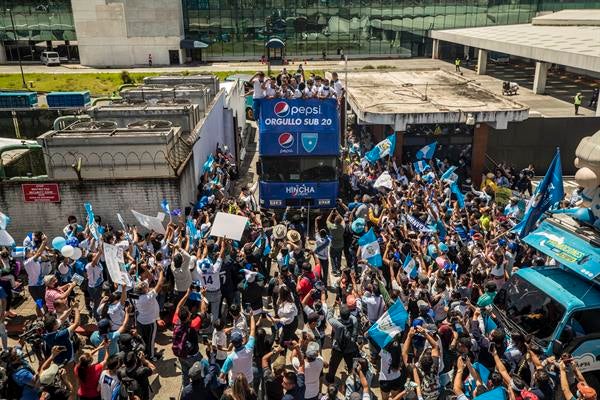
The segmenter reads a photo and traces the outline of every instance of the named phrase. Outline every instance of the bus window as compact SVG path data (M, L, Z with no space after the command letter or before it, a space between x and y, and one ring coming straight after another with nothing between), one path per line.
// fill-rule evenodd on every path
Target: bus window
M261 181L266 182L328 182L337 180L337 157L304 157L300 158L294 157L263 157L261 161L262 162Z

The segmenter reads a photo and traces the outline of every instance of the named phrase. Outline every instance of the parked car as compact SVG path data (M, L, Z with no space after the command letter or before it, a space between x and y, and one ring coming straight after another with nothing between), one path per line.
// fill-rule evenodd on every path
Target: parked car
M59 55L57 52L51 51L43 51L40 58L42 64L49 66L52 65L59 65L61 64Z

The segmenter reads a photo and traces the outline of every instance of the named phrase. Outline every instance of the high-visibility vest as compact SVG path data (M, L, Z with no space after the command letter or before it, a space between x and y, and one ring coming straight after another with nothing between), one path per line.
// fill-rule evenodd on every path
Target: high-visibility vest
M582 96L580 95L576 95L574 98L574 104L577 105L581 105L582 100Z

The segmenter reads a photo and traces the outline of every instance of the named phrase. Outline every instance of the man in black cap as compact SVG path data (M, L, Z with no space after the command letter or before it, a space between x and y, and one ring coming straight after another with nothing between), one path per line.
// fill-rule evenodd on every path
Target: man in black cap
M189 370L188 375L191 382L184 387L182 391L180 399L183 400L189 400L193 399L198 400L206 400L210 399L209 395L210 393L207 389L204 381L203 372L207 366L203 366L202 361L196 361Z
M352 316L349 309L345 304L340 306L339 318L334 318L334 311L339 305L339 299L334 307L330 308L327 314L327 321L332 327L332 334L333 340L330 364L326 378L327 383L333 383L338 366L343 358L349 371L352 367L353 359L360 356L357 342L358 334L358 322L356 317Z

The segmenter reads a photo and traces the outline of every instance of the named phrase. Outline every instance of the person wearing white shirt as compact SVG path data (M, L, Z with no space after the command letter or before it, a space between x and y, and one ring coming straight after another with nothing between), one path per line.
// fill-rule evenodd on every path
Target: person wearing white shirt
M265 93L266 85L264 72L260 71L253 76L250 80L253 86L253 94L252 92L253 100L253 115L255 120L258 121L260 114L260 108L261 100L265 98Z
M170 267L174 278L174 288L176 292L176 299L177 301L183 297L191 285L192 283L192 278L191 269L195 268L195 261L196 257L192 257L186 250L180 249L173 257L172 262Z
M273 321L283 323L280 339L281 343L295 339L295 332L298 327L298 309L288 287L284 285L279 288L279 294L277 310L277 318L273 318Z
M85 269L87 276L88 286L87 288L89 297L92 304L92 311L97 322L100 320L97 310L100 304L103 284L104 280L103 275L103 268L99 261L103 251L98 251L94 254L91 253L87 255L88 262L85 267Z
M136 292L140 293L139 297L136 303L137 321L136 327L145 344L145 353L149 356L151 361L156 361L154 346L157 330L157 321L160 316L160 311L157 296L162 289L164 281L164 273L163 269L159 269L159 277L156 286L150 290L148 281L141 281L136 284Z
M320 347L318 343L314 342L310 342L307 346L306 353L305 351L306 356L303 361L304 363L305 387L304 399L316 399L320 392L321 386L320 377L324 368L327 364L319 354ZM292 361L292 365L297 372L300 373L300 361L298 357L293 357Z
M40 257L44 251L47 238L43 237L41 244L36 251L30 248L26 249L27 258L24 263L24 268L28 277L28 290L31 296L36 303L43 300L45 296L45 286L43 280L44 276L40 262ZM42 313L40 307L36 307L36 314L41 317Z
M342 83L339 81L337 72L333 72L332 74L332 78L330 84L333 89L335 93L336 98L340 98L343 94L344 90Z
M390 395L395 396L402 388L403 379L402 378L402 362L401 347L399 339L395 338L385 349L381 349L380 354L380 367L379 378L380 388L382 395L382 399L389 400Z
M239 199L244 202L244 203L250 211L258 211L258 207L255 197L254 199L254 194L258 187L258 181L250 187L245 186L243 187L239 196Z
M277 96L277 92L275 82L274 84L273 80L269 79L268 81L267 79L267 83L265 91L265 96L267 99L271 99L276 97Z
M220 284L220 272L223 262L224 253L229 243L220 238L219 241L220 249L216 261L213 262L209 255L209 245L204 245L202 256L199 256L198 266L201 272L200 286L206 288L206 298L210 305L210 309L211 317L213 322L218 318L219 318L222 296ZM198 255L200 252L200 247L198 250Z

